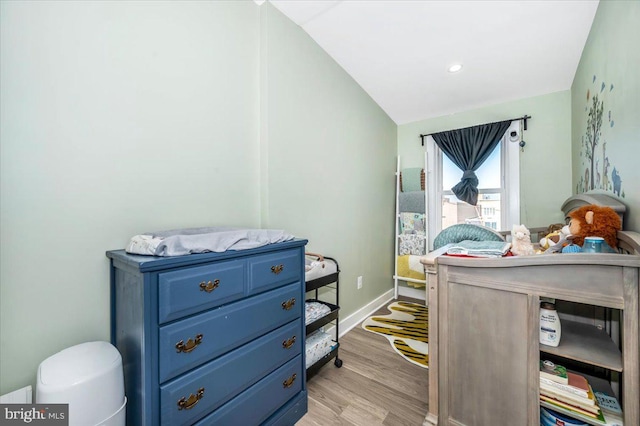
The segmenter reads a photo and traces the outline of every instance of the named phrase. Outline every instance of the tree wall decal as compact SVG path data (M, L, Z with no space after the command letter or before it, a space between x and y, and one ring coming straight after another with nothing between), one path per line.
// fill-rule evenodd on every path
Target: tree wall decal
M593 190L595 186L594 172L595 150L596 146L598 145L601 134L603 107L603 102L598 100L598 96L596 93L592 98L592 104L588 114L585 145L585 154L591 163L590 172L590 178L587 183L589 189Z

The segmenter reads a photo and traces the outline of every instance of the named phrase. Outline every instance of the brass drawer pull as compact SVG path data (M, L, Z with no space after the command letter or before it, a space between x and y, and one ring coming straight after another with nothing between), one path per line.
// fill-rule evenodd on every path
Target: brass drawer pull
M184 353L188 353L192 351L201 343L203 338L203 334L197 334L195 339L188 339L185 345L183 340L179 341L175 346L178 353L182 352Z
M178 410L184 410L182 409L188 410L194 407L199 401L203 396L205 390L204 386L198 390L196 395L190 394L189 398L182 397L177 403L178 407Z
M288 388L292 386L297 376L297 375L295 372L293 375L284 381L283 382L283 388Z
M286 349L288 349L292 347L296 340L296 336L294 335L289 339L285 340L282 342L282 346Z
M275 265L271 267L271 272L277 275L278 274L282 272L284 268L284 265L282 264L278 265Z
M296 300L295 298L292 298L286 301L281 304L283 310L288 310L292 309L295 304Z
M217 279L212 282L213 281L208 281L206 284L204 281L199 284L200 290L203 291L210 293L218 287L220 283L220 281L221 280Z

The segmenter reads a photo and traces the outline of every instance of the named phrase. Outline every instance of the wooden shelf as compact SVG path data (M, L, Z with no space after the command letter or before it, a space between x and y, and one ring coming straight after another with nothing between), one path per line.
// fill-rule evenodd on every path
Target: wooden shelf
M553 347L540 344L540 351L546 353L604 368L620 372L623 370L621 352L605 331L591 325L568 320L561 320L561 337L559 347Z

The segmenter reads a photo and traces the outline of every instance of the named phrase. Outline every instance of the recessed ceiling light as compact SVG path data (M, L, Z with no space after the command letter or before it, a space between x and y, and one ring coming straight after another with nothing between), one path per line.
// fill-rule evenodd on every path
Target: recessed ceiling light
M462 68L463 67L462 64L457 63L452 65L448 68L448 72L453 73L459 72Z

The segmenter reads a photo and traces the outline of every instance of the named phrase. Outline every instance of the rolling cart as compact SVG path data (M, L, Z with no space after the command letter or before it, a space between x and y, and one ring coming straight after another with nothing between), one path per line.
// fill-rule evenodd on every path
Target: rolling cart
M313 375L324 365L335 358L334 363L337 368L341 367L343 362L338 356L339 342L339 277L340 271L338 263L335 259L313 253L306 253L306 263L309 268L305 275L306 287L306 292L314 294L312 298L306 300L308 307L310 303L316 303L328 313L306 322L306 337L313 336L306 344L313 344L318 341L316 350L312 353L312 363L307 366L307 378ZM331 338L330 342L326 341L328 337L323 340L318 333L313 333L329 323L333 323L335 327L335 339ZM325 286L335 291L335 304L322 300L328 298L325 294L321 295L319 290ZM309 359L309 349L306 355ZM309 315L309 310L307 310L307 318ZM318 350L323 350L319 355Z

